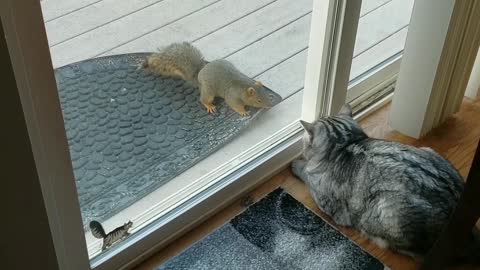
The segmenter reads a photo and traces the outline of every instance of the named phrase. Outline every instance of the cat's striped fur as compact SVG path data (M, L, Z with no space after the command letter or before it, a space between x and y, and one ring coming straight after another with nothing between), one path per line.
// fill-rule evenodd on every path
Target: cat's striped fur
M292 163L292 171L306 183L317 205L330 216L338 224L355 228L383 247L388 247L416 258L422 258L431 247L452 213L463 190L464 184L460 175L451 163L429 148L418 148L394 142L369 138L352 118L351 108L346 104L337 116L326 117L311 124L302 121L305 131L303 156Z
M127 231L132 227L133 223L130 221L119 227L118 227L109 233L107 235L100 222L93 220L95 221L91 221L89 225L93 236L100 239L103 239L103 243L102 250L104 250L109 247L113 245L116 242L123 239L129 235L130 233Z

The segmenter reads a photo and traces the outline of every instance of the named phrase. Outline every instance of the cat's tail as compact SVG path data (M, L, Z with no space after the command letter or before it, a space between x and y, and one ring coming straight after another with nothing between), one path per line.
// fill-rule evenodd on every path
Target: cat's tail
M94 220L90 222L89 226L91 230L92 235L96 238L102 239L105 238L106 234L103 228L103 227L100 222Z

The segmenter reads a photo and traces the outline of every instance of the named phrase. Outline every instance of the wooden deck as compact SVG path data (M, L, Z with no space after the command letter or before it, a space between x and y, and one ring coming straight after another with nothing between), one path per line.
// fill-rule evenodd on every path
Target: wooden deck
M294 2L286 0L133 0L126 1L108 0L42 0L42 6L54 67L58 67L77 61L106 55L135 52L154 51L159 47L178 41L190 41L200 49L208 59L225 58L233 62L237 67L248 75L256 78L286 98L291 96L302 89L304 76L312 6L312 0L299 0ZM356 43L351 78L356 77L403 48L410 15L414 0L364 0Z

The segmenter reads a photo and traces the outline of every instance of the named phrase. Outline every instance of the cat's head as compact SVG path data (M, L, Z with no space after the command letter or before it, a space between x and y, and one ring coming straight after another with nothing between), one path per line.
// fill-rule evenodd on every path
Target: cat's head
M324 117L312 123L309 123L305 121L300 121L305 131L304 138L304 149L307 150L311 148L315 149L316 152L321 151L327 147L334 145L342 145L358 139L366 138L365 134L361 128L353 118L352 110L350 105L345 104L337 115L333 116Z

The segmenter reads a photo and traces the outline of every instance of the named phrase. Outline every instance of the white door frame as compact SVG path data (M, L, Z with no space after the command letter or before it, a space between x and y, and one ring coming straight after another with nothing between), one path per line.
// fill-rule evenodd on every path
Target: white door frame
M3 232L0 250L2 265L2 269L37 269L38 261L42 261L40 268L55 270L59 269L53 244L53 239L50 228L36 168L25 120L9 55L3 30L0 25L0 62L2 66L2 98L0 108L0 121L3 126L0 143L2 166L0 173L0 179L3 179L0 200L0 205L3 221L0 227Z
M419 138L435 127L442 123L458 110L462 101L478 49L480 40L480 20L477 15L480 10L480 3L476 1L432 0L415 1L402 61L389 117L389 123L392 128L412 137Z
M333 114L339 111L341 107L346 101L353 52L359 19L361 5L362 1L325 1L315 0L313 6L311 28L305 78L305 83L302 110L302 119L306 121L311 122L318 118L319 116ZM327 106L319 106L319 104L330 104Z
M77 270L89 269L90 265L85 242L80 210L64 124L39 1L35 0L16 1L12 0L0 1L0 15L5 32L6 39L26 121L34 158L58 263L60 269ZM95 259L91 267L95 269L117 269L129 267L165 245L232 201L236 196L241 195L284 167L301 152L301 129L297 122L277 133L283 135L279 143L233 172L223 175L223 179L210 187L208 191L171 210L165 218L134 234L128 240ZM345 101L356 30L362 1L333 0L314 0L315 9L312 17L311 44L307 69L304 117L313 120L320 115L337 111Z
M473 68L468 82L466 91L465 92L465 96L472 99L476 99L478 97L480 88L480 49L477 53Z
M40 0L27 0L25 1L0 1L0 14L15 76L29 135L39 180L57 257L59 269L88 269L89 265L78 199L63 121L49 50L46 34L40 7ZM27 259L29 254L24 254ZM19 185L23 184L18 180Z

